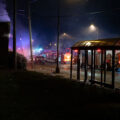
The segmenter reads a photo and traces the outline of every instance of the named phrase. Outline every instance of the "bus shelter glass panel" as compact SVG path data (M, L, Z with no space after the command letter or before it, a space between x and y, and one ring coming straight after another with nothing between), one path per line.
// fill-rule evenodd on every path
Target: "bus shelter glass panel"
M112 50L107 50L106 53L106 82L104 83L109 84L111 85L112 83Z
M77 80L77 60L78 54L78 50L73 50L73 54L72 65L72 79Z
M120 50L116 50L115 53L115 88L120 88Z
M87 74L89 82L91 79L91 69L92 63L91 58L92 60L92 51L90 50L88 50L88 57L87 70Z
M85 77L85 51L83 50L81 50L80 57L80 81L84 81Z
M101 82L101 50L99 49L97 50L95 50L95 57L94 55L95 59L94 57L95 69L95 81L100 82Z

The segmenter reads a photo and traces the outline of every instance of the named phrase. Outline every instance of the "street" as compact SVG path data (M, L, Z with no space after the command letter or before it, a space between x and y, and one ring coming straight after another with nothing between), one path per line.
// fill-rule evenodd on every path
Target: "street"
M47 64L39 65L41 64L37 65L34 65L34 71L46 74L49 74L55 76L60 76L66 78L70 78L70 64L60 64L60 74L56 74L55 71L56 66L55 64L51 64L45 63ZM115 72L115 88L120 88L120 74L119 72ZM111 84L112 82L112 72L110 71L106 71L106 82L107 84ZM73 67L72 76L73 80L77 80L77 65L73 65ZM95 80L97 81L101 81L101 72L100 70L96 70L95 73ZM81 82L84 81L84 69L81 69L80 72L81 72L80 76L80 80ZM92 71L88 70L88 79L87 81L91 80L91 72ZM103 73L103 81L104 79L104 71ZM27 69L30 70L30 68Z

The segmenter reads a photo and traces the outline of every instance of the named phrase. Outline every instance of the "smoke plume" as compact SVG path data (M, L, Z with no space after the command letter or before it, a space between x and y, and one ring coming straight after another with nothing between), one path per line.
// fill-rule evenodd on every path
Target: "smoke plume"
M0 0L0 22L6 22L10 21L10 19L8 15L8 11L7 13L6 7L5 0Z

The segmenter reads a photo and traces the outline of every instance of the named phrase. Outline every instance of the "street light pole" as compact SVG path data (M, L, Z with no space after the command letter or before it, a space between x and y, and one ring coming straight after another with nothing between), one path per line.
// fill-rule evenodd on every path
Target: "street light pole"
M17 60L16 47L16 0L13 0L13 60L14 70L17 70Z
M30 6L30 2L28 2L28 18L29 26L29 30L30 42L30 54L32 66L33 69L33 56L32 43L32 33L31 20L31 15Z
M56 67L56 73L60 73L59 62L59 47L60 33L60 1L58 0L58 4L57 8L58 6L57 10L58 14L57 12L58 16L57 29L57 54Z

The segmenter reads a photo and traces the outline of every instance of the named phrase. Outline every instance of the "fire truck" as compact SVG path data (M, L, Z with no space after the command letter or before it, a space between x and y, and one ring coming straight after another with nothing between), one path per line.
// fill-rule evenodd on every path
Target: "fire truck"
M62 55L61 59L61 63L65 64L69 64L71 60L71 49L70 48L66 48L65 51L64 50L62 54L61 57ZM78 50L74 50L74 55L73 53L74 56L72 60L72 63L75 64L77 63L77 56Z

